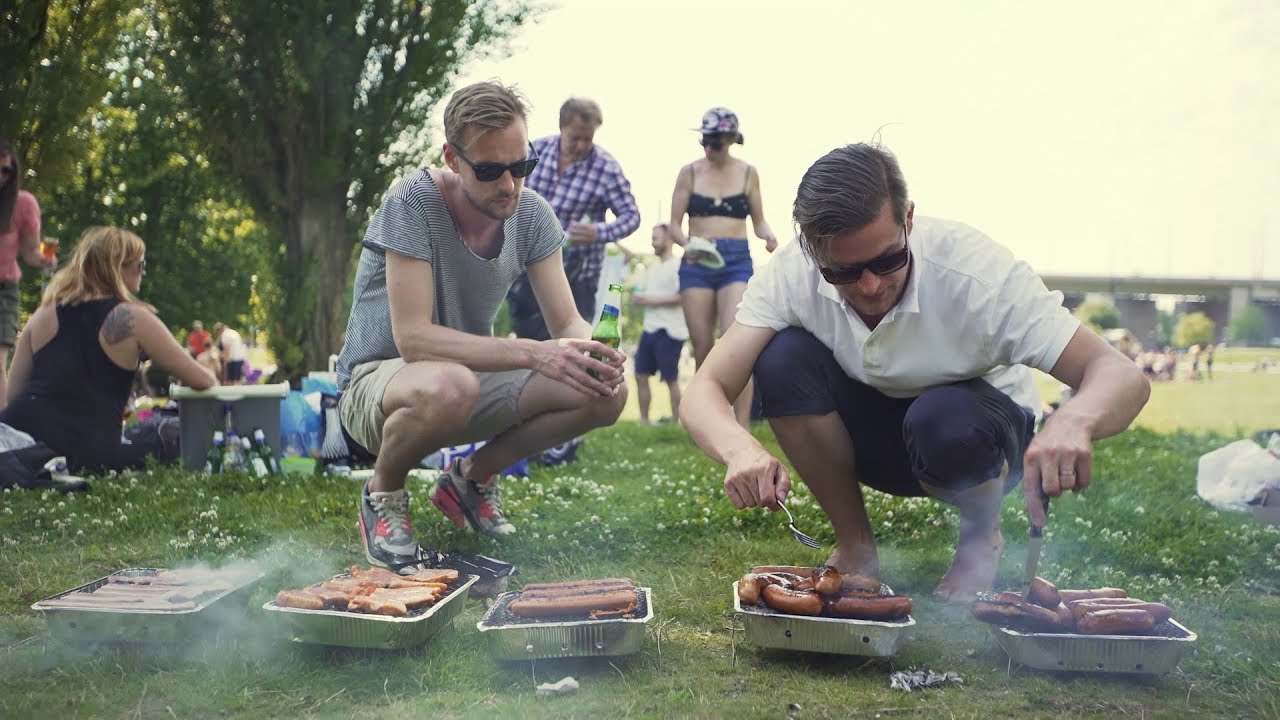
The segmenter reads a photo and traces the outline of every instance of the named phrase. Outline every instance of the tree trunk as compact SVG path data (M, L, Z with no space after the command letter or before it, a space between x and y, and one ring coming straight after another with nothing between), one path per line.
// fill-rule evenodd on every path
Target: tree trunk
M288 359L281 365L288 378L295 379L309 371L327 369L329 356L340 351L346 320L346 286L355 239L346 214L346 192L343 188L337 191L302 196L283 220L286 242L285 266L281 270L282 307L278 311L291 317L279 318L290 343L301 349L300 367L289 367ZM291 353L295 362L298 358L297 353Z

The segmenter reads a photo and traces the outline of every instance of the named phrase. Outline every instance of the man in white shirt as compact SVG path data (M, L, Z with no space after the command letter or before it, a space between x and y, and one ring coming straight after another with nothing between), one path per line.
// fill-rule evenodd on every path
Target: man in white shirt
M237 385L242 384L244 364L247 358L247 352L240 334L223 323L215 323L213 336L215 345L217 347L220 360L220 383L227 385Z
M964 599L991 588L1004 545L998 513L1002 497L1022 479L1029 522L1042 528L1048 497L1085 489L1091 480L1091 442L1126 429L1148 399L1150 386L1134 364L1072 317L1029 266L973 228L955 222L915 216L896 157L882 147L860 144L835 149L809 167L797 191L793 214L802 234L751 280L735 320L687 387L680 417L704 452L727 467L723 486L736 508L778 508L793 486L788 469L735 421L730 405L754 372L767 418L785 454L831 520L838 544L827 562L843 572L880 577L875 538L863 501L862 484L896 495L932 497L957 507L962 522L954 561L936 590L941 597ZM1030 367L1040 368L1076 390L1073 398L1033 434L1040 402Z
M646 269L641 288L633 297L634 304L645 308L643 331L635 355L635 368L640 419L642 425L649 425L650 391L650 377L657 372L668 387L673 418L679 414L680 392L678 381L678 368L680 357L688 332L681 303L679 276L680 260L673 255L673 241L668 224L663 223L653 227L651 243L658 260Z

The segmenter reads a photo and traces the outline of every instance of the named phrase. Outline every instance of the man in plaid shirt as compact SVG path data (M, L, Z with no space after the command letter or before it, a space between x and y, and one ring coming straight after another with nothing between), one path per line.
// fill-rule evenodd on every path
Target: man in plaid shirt
M560 134L535 140L531 143L540 161L525 183L549 202L566 233L565 268L579 312L589 322L595 322L595 299L607 243L619 241L634 232L640 224L640 215L628 181L617 161L606 150L593 144L594 134L602 123L602 113L597 102L584 98L570 98L560 107ZM508 296L513 325L518 336L539 339L550 338L526 278L522 276L512 288ZM615 215L613 222L605 222L606 210Z

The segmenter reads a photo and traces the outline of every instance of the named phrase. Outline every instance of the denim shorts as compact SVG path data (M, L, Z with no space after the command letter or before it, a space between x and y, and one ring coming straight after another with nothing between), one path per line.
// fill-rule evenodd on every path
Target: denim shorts
M707 288L716 290L734 283L746 283L753 274L753 264L747 240L742 238L715 238L714 242L717 250L725 261L725 265L717 269L709 268L691 261L682 262L679 269L680 290L695 288Z
M635 374L640 375L652 375L658 373L663 381L668 382L677 379L679 361L684 341L672 338L665 329L643 333L634 356Z
M895 496L926 496L922 484L961 492L998 476L1005 461L1009 464L1005 493L1017 485L1022 476L1023 455L1034 434L1034 416L980 377L937 386L916 397L894 398L847 376L828 347L803 328L791 327L778 332L758 357L753 371L765 418L838 413L850 436L859 481L873 488Z

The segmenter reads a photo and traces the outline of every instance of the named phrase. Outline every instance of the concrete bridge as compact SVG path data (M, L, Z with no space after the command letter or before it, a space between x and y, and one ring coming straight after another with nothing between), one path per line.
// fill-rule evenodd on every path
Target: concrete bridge
M1267 325L1267 338L1280 338L1280 279L1213 278L1091 275L1049 275L1041 275L1049 289L1063 291L1065 305L1073 310L1090 296L1105 296L1114 303L1121 315L1121 326L1130 329L1148 349L1156 346L1158 338L1157 296L1172 296L1177 299L1173 317L1186 313L1203 312L1215 323L1216 341L1225 341L1229 321L1245 308L1252 305L1261 309Z

